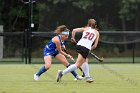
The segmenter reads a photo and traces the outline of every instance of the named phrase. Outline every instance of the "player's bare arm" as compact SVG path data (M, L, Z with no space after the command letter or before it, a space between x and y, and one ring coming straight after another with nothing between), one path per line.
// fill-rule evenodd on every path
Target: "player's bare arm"
M74 30L73 28L72 35L71 41L76 43L75 36L76 32L82 32L86 29L84 28L75 28Z
M97 47L99 39L99 33L96 29L96 34L97 36L95 40L94 45L93 44L92 49L95 49Z
M60 41L58 37L54 37L52 40L56 45L57 50L63 55L70 58L74 58L72 56L68 54L63 51L62 50L60 43Z

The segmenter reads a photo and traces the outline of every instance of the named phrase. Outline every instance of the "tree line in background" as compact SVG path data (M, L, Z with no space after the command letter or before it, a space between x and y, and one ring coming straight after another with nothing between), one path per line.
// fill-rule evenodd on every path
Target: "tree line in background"
M129 30L135 31L139 31L140 29L140 11L139 13L140 7L140 0L32 0L34 1L33 6L33 22L35 25L35 29L34 27L33 31L47 31L54 30L56 26L63 24L67 25L70 29L73 29L74 27L85 26L89 18L95 18L97 21L98 26L100 30L104 30L109 31L107 30L114 31L112 30L121 31L131 31ZM28 4L27 4L23 2L28 2L28 0L0 0L0 24L4 26L4 30L7 31L23 31L27 28L28 20Z
M97 21L97 24L100 31L140 31L140 11L139 13L140 7L140 0L32 0L33 2L33 22L35 26L32 30L32 31L41 32L45 32L52 31L59 25L65 24L71 30L76 27L81 27L86 25L88 19L93 18ZM4 25L4 31L7 32L14 32L25 31L26 28L27 30L28 24L28 19L29 21L28 14L29 9L28 5L28 1L30 0L0 0L0 25ZM10 53L11 52L7 53L8 50L12 51L10 56L13 56L13 51L17 50L17 53L14 53L20 55L19 52L22 52L22 44L23 42L19 40L19 38L18 37L13 40L9 39L5 39L6 43L5 46L6 52L5 54L9 55ZM116 53L120 56L119 52L123 52L119 49L123 49L123 51L129 49L127 48L132 49L132 45L128 47L127 45L121 46L114 45L114 47L110 46L106 45L108 46L102 44L99 48L99 49L101 53L100 54L108 52L107 48L108 49L111 50L110 56L115 53L111 51L117 51ZM38 56L39 53L42 52L42 48L40 48L40 44L43 44L44 40L44 38L42 42L41 40L43 39L32 38L34 43L34 39L35 40L34 47L32 50L34 54ZM131 55L131 50L123 55L128 55L128 52L130 52L129 54ZM18 45L21 48L17 49ZM15 41L16 39L16 43L15 45ZM106 48L102 47L106 46Z

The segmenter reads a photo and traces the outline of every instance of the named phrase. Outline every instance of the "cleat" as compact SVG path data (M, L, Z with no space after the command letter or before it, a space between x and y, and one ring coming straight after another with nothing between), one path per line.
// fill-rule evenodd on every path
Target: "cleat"
M58 70L57 77L56 78L57 82L60 82L62 77L62 70Z
M81 76L77 75L76 78L78 80L82 80L84 78Z
M39 78L39 76L35 74L34 75L34 80L36 80L36 82Z
M85 78L86 82L91 83L95 80L94 79L90 77L87 77Z

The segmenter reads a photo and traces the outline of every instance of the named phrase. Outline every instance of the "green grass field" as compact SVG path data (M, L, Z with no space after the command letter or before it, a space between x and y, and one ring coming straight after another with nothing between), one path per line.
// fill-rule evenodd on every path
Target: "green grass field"
M52 64L52 68L47 72L46 72L40 77L39 81L34 81L33 78L33 74L43 65L41 64L33 64L29 65L21 64L0 64L0 93L140 93L140 64L128 64L124 63L126 64L90 64L90 72L91 76L95 78L95 81L92 83L86 83L85 80L79 81L76 82L71 74L68 74L64 76L62 82L58 83L56 81L56 74L58 69L62 69L66 68L62 65L60 64ZM82 74L78 69L77 72L77 73Z

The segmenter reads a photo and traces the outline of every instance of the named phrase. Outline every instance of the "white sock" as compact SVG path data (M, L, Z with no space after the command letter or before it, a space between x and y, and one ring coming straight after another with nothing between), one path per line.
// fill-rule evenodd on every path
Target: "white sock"
M85 77L90 77L89 72L89 67L88 62L84 62L82 65L82 69L85 75Z
M72 65L71 65L67 68L64 70L63 70L62 74L64 75L72 71L75 71L77 68L75 64L74 64Z

